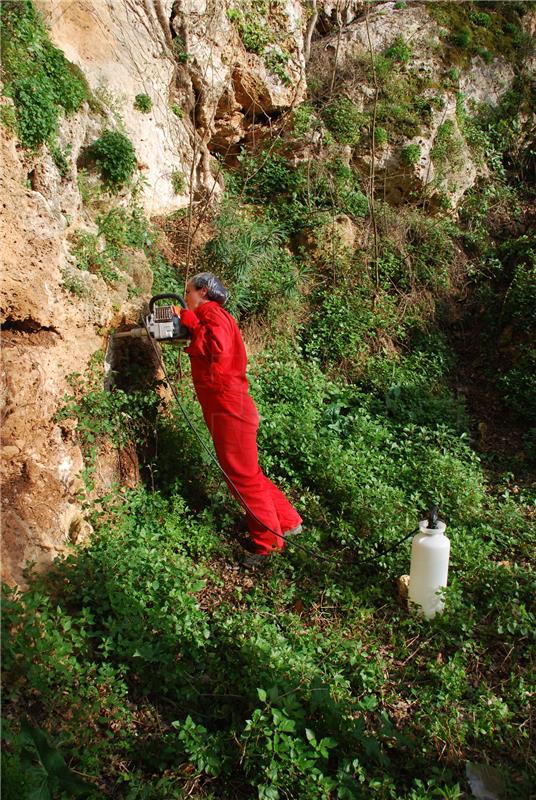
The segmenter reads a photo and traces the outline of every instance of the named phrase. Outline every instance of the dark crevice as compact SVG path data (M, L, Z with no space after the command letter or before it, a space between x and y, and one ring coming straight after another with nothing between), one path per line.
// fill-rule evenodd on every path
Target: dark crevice
M22 320L14 320L9 317L1 325L2 332L14 331L32 334L44 332L48 332L61 336L58 330L53 326L44 326L29 317Z
M29 184L34 192L37 188L36 181L36 176L35 169L31 169L27 174L27 179Z
M196 80L196 76L190 75L194 97L194 106L190 114L192 123L196 129L203 126L204 121L203 118L203 106L204 94L202 84Z

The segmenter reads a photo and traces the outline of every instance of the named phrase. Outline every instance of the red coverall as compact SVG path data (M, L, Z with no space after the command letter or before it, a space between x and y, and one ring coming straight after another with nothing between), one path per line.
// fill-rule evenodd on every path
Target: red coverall
M283 547L283 538L269 531L268 526L279 535L301 524L301 517L277 487L264 475L259 466L256 438L259 421L257 409L249 394L246 373L247 359L245 347L237 324L233 317L215 301L206 301L198 306L194 312L187 312L192 341L186 350L190 357L193 381L206 423L211 434L219 462L259 521L246 510L248 529L257 553L266 554ZM233 487L229 485L232 493L239 499Z

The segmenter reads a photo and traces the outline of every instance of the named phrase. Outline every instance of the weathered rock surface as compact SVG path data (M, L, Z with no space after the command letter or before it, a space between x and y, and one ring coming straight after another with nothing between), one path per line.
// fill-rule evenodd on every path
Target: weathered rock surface
M172 54L169 22L172 0L139 2L107 2L103 0L38 0L37 4L42 12L53 43L63 51L68 59L82 70L101 110L101 116L84 104L84 109L62 124L59 144L72 146L71 163L72 177L76 177L76 163L83 147L94 141L105 127L116 128L120 116L136 151L138 166L145 180L142 198L147 214L174 210L187 202L187 193L180 199L173 190L172 175L176 171L189 175L189 165L194 157L189 117L180 120L172 110L177 64ZM147 94L153 103L149 113L143 113L133 107L137 94ZM50 196L62 196L62 187L50 185ZM64 185L67 192L71 191L68 180Z
M244 139L251 126L264 124L304 97L305 89L302 29L303 10L298 0L287 0L279 9L278 27L285 30L284 45L290 56L286 69L288 80L284 82L267 67L263 57L246 52L223 4L198 0L134 0L112 3L101 0L36 0L50 30L51 39L84 74L100 108L100 116L87 105L72 118L61 123L60 146L70 148L71 179L76 179L77 163L85 147L95 140L105 127L117 128L119 120L134 146L143 180L141 199L148 215L169 213L187 204L190 194L217 196L220 190L210 166L210 152L224 153ZM53 166L42 177L40 188L64 207L63 212L72 215L79 205L71 181L61 181ZM147 114L135 109L134 102L138 94L147 94L153 105ZM184 189L179 196L172 185L175 172L184 175Z
M75 439L75 425L72 421L56 422L55 415L64 395L72 392L66 377L72 373L83 373L91 357L103 344L102 328L112 320L114 303L128 312L126 301L127 287L114 292L96 275L85 274L90 295L87 301L63 289L62 263L67 259L60 220L43 195L25 186L26 172L13 140L2 136L0 155L0 189L2 200L1 250L3 255L3 273L0 296L0 320L2 324L2 462L3 544L2 577L10 583L23 584L22 569L26 561L34 561L38 568L45 566L72 541L79 541L91 530L84 518L77 495L82 485L80 473L84 465L81 451ZM101 458L101 469L117 476L117 453ZM150 289L145 267L144 287Z
M437 25L429 16L424 5L418 4L396 10L395 3L385 3L366 14L362 14L339 31L313 41L308 68L309 78L331 84L334 92L350 98L361 111L372 111L375 92L370 77L365 75L370 66L371 49L376 55L383 53L400 37L411 45L412 55L408 63L399 69L402 76L411 73L417 86L422 79L430 79L431 88L423 90L423 98L430 98L432 109L418 136L409 138L395 132L388 144L376 148L374 156L375 185L377 192L391 204L398 204L426 194L430 200L430 207L446 201L454 209L477 178L478 169L459 129L456 111L456 93L462 91L472 111L483 101L494 105L511 86L514 78L513 67L501 58L496 58L488 65L479 57L460 76L459 86L448 88L443 80L445 69L441 56L442 46ZM451 125L453 148L443 163L433 154L438 132L445 122ZM358 147L353 160L362 174L364 182L369 180L371 155L367 147ZM420 157L415 164L405 164L401 149L411 143L420 147Z

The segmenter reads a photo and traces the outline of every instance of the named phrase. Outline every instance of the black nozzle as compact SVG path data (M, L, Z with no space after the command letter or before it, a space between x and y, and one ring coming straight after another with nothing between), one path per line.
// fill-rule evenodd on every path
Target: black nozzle
M428 516L427 528L431 529L437 529L438 516L439 510L439 505L435 504L431 506Z

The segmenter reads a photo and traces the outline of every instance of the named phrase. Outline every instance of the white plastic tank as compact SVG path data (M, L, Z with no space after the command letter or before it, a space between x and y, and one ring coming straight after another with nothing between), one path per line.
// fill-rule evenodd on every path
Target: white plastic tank
M440 520L434 521L434 527L429 527L429 520L425 519L419 522L419 533L413 537L408 597L410 604L416 607L417 611L429 619L442 611L444 607L444 602L439 591L447 585L450 548L450 540L445 536L446 524Z

